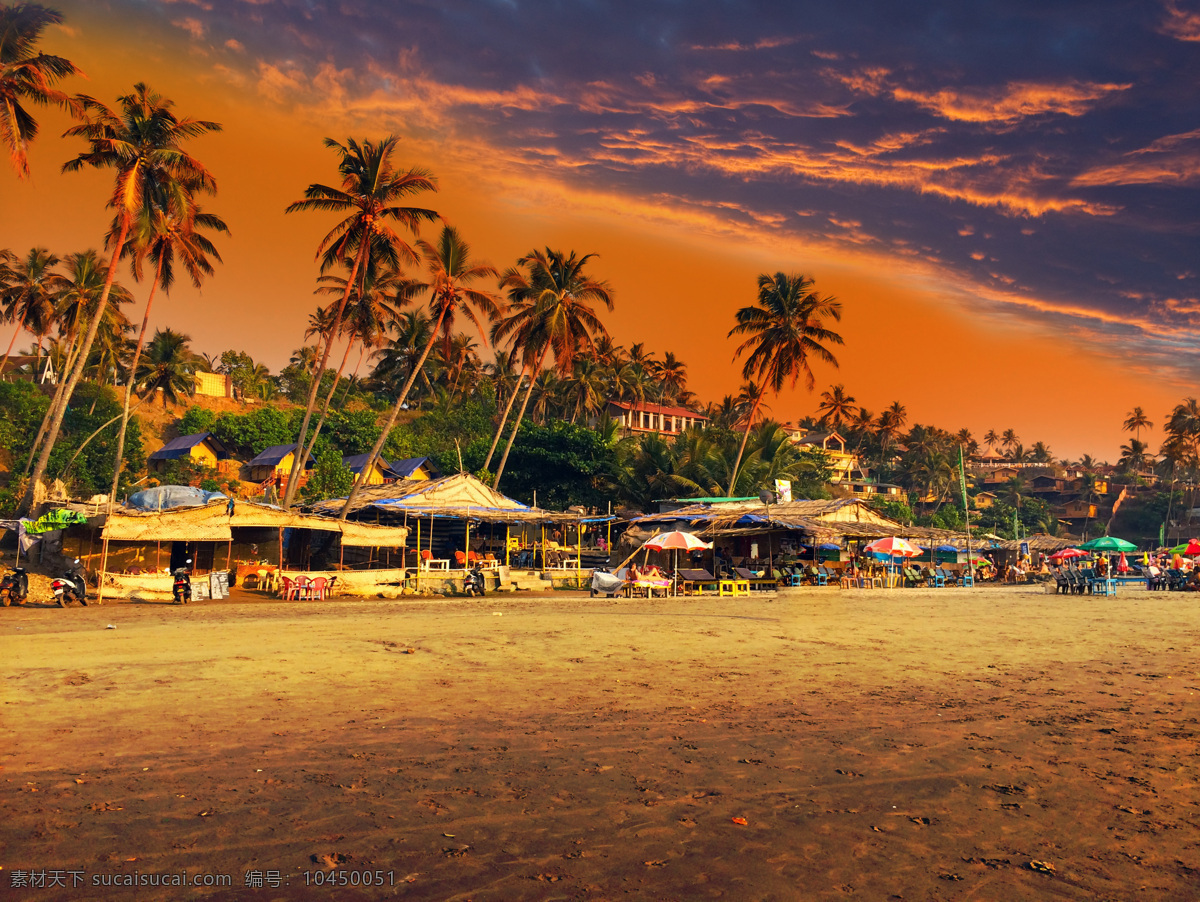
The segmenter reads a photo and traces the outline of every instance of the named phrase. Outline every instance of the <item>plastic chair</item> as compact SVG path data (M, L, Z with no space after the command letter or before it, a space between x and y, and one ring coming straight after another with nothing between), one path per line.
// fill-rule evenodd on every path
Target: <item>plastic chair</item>
M324 600L326 596L326 592L328 584L327 578L322 577L318 577L313 579L309 585L309 597L318 600Z
M467 557L462 551L455 551L454 554L455 564L458 569L463 569L466 565L467 561Z
M283 600L295 600L299 598L299 589L296 582L290 578L284 576L282 579L283 588L282 593Z
M297 600L307 600L311 599L312 582L310 578L306 576L302 576L297 578L295 585L296 596Z

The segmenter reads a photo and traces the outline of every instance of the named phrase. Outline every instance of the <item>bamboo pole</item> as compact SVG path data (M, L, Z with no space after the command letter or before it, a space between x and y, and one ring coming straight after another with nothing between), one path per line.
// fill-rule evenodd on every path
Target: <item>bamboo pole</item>
M420 555L421 549L421 523L420 518L417 518L417 534L416 543L417 559L416 564L417 568L416 583L416 588L417 594L420 594L420 583L422 564Z
M106 536L103 541L102 555L97 598L97 604L102 606L103 602L104 587L109 544L109 540ZM86 593L86 585L84 590Z
M504 563L507 568L510 564L510 551L511 529L510 525L506 523L506 539L505 544Z

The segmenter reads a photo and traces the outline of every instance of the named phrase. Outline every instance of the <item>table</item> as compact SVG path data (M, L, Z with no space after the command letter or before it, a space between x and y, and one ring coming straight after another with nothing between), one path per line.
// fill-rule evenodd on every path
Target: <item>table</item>
M750 593L750 585L748 580L737 578L733 579L723 578L718 581L718 596L744 597L748 597Z

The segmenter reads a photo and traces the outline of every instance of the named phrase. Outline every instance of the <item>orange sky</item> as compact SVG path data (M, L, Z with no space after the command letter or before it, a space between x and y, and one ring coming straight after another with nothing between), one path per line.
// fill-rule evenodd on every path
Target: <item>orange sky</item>
M898 399L908 407L909 421L983 431L1013 427L1027 446L1042 439L1058 457L1088 453L1115 461L1121 441L1120 420L1136 404L1158 420L1191 389L1177 380L1133 366L1132 348L1090 342L1086 328L1075 337L1049 332L1044 321L1020 316L1018 307L996 306L994 293L921 256L864 251L852 241L807 241L719 219L708 209L598 186L590 191L498 154L469 133L407 135L400 154L405 164L429 167L440 178L441 192L425 200L465 234L477 255L502 268L533 247L548 246L599 255L591 272L613 283L617 309L607 320L617 342L673 351L689 364L689 385L705 402L735 391L740 380L728 335L735 308L752 302L759 272L803 271L844 304L839 371L817 368L817 393L836 381L874 412ZM175 100L181 114L218 120L225 130L189 146L219 179L219 195L205 205L225 218L234 234L218 242L225 262L199 293L181 284L156 310L155 323L186 331L198 351L244 350L277 371L301 342L306 318L314 307L315 245L333 221L322 214L282 214L311 181L335 181L334 157L320 139L405 134L405 121L384 109L361 105L340 114L327 105L318 113L214 68L180 30L136 49L115 22L102 23L81 10L68 13L68 30L51 30L45 49L73 59L91 78L68 86L109 102L139 79ZM20 184L12 173L0 174L0 245L20 252L40 243L63 255L97 245L106 223L107 174L59 174L59 166L83 146L59 137L69 121L58 112L43 112L43 134L31 153L32 181ZM777 420L795 419L813 411L817 400L801 390L769 403Z

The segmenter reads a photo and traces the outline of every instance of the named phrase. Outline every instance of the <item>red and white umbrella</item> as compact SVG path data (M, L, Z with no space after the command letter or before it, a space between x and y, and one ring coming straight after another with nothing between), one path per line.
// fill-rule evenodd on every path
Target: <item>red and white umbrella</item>
M1056 561L1060 561L1088 556L1087 553L1074 548L1065 548L1049 556L1048 560Z
M914 557L922 553L905 540L898 537L887 537L871 542L863 548L866 551L894 556Z
M711 548L712 544L706 542L692 534L680 531L673 531L654 536L643 544L643 548L654 550L667 550L671 549L687 551L707 549Z
M1128 564L1125 552L1121 551L1116 570L1122 573L1129 572L1131 569Z
M644 543L642 548L648 550L672 550L676 551L674 563L676 580L672 584L677 587L678 583L678 552L711 549L713 543L707 543L692 534L680 531L674 531L655 535Z

